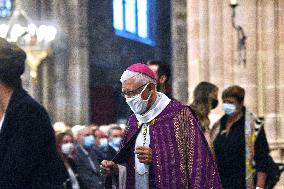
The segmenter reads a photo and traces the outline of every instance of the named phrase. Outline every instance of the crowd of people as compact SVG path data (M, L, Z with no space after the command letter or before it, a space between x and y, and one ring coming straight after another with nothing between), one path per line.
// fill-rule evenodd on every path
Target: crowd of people
M101 129L97 126L89 125L91 126L80 125L76 125L71 128L64 126L58 127L58 124L55 124L56 138L56 146L59 154L64 162L65 167L68 172L68 176L63 184L65 188L76 189L86 189L105 188L105 179L100 173L100 162L105 159L110 161L115 156L118 150L123 137L124 130L118 125L113 124L108 126L102 126Z
M215 123L210 123L209 115L211 110L218 106L218 86L205 81L198 84L193 93L194 100L190 105L186 105L172 98L167 83L170 78L170 71L168 66L159 61L150 61L146 64L137 63L128 67L121 76L122 94L133 113L130 117L126 128L116 124L102 126L90 125L76 125L70 128L61 123L57 123L52 127L47 113L44 108L28 95L21 85L21 76L24 71L26 55L19 47L0 38L0 185L0 189L55 189L59 188L72 189L98 189L102 188L123 189L173 188L226 189L262 189L267 188L267 178L269 178L269 163L271 159L263 125L258 123L256 116L247 109L244 103L245 91L241 86L236 85L230 86L222 92L222 107L225 114Z

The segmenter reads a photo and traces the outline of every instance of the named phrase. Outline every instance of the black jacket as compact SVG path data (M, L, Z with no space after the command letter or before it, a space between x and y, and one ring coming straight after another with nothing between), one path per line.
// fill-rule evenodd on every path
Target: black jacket
M78 172L77 169L77 167L73 159L68 157L67 158L67 162L74 173L78 182L80 189L88 189L84 184L82 181L81 177ZM64 183L64 188L67 189L72 189L72 184L70 176Z
M27 92L22 89L16 89L13 93L6 111L4 121L0 133L0 189L58 189L63 187L63 181L67 178L67 173L63 163L56 150L54 131L51 125L49 117L45 109L27 94Z
M74 161L76 165L78 175L80 175L80 178L85 187L89 189L102 189L104 184L104 178L100 173L100 164L98 159L95 153L92 149L83 149L88 152L87 156L85 153L79 145L76 146L77 152ZM90 158L93 163L94 167L93 168L91 164L89 158Z

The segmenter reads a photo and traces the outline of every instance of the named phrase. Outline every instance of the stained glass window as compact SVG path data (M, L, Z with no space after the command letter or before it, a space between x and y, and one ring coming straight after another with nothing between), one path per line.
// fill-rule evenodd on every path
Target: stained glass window
M5 18L3 17L8 17L12 15L12 10L13 6L12 2L13 4L12 0L0 0L0 17Z
M150 4L150 0L113 0L113 25L115 30L118 35L150 44L154 44L153 41L152 32L154 29L155 24L153 24L154 20L152 15L150 15L150 9L153 8L153 0L152 0Z

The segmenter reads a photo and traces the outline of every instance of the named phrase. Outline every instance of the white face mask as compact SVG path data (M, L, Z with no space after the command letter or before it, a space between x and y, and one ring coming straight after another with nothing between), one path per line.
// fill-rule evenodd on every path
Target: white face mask
M228 103L224 103L223 105L223 109L226 115L231 115L235 113L236 111L236 106L233 104Z
M136 114L140 114L144 113L147 109L148 102L150 98L151 94L149 96L147 100L143 100L141 96L141 95L148 85L148 82L147 84L144 88L140 93L141 94L139 94L135 96L130 98L126 98L126 101L129 106L134 113Z
M72 151L73 153L74 148L74 144L72 143L65 143L67 144L62 144L61 149L63 154L67 155L71 155Z

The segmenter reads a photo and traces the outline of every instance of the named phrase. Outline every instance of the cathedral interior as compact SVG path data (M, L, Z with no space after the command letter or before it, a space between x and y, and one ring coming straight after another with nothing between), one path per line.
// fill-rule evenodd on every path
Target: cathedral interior
M100 125L126 121L130 111L124 99L120 94L121 90L120 76L129 65L140 62L144 64L148 60L160 60L170 65L172 70L172 75L170 81L173 97L187 104L191 103L193 90L200 81L210 81L219 87L219 101L221 101L221 91L231 85L239 85L246 89L245 106L264 120L265 129L272 155L277 162L284 162L284 0L218 0L214 1L204 0L51 0L0 0L0 36L16 42L26 51L28 56L26 70L23 79L24 87L48 110L53 123L63 121L69 125L86 124L94 123ZM223 113L221 105L210 114L211 122L216 121Z

